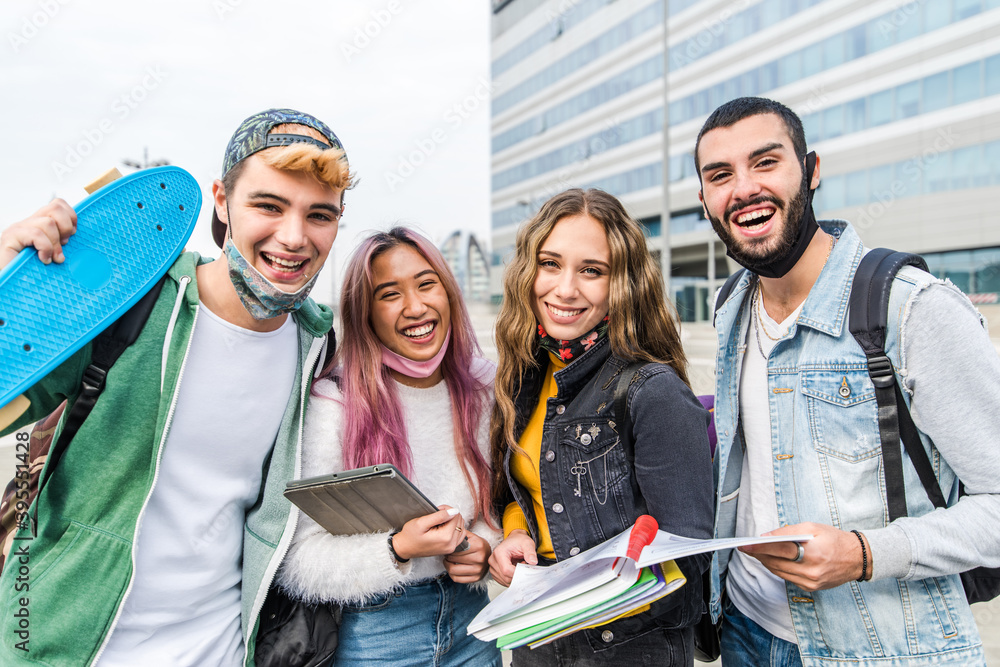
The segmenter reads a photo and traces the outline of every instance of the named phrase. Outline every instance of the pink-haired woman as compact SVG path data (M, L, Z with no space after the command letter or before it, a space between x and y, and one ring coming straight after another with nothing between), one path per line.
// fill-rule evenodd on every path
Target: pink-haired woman
M456 280L438 250L425 238L404 227L369 236L354 253L347 267L341 303L343 341L332 366L314 387L305 422L302 469L304 478L388 462L397 467L443 510L409 521L400 532L333 537L305 515L300 515L293 542L276 580L292 598L342 606L340 640L334 663L356 665L501 665L497 648L466 634L465 627L488 602L484 581L492 546L500 539L490 515L489 422L494 366L479 356L480 351ZM453 553L466 537L470 548Z

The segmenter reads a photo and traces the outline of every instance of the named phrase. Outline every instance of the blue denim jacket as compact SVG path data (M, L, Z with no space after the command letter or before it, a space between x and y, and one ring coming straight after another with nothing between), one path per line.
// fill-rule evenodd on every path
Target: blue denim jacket
M796 320L771 353L767 366L777 513L781 526L813 521L847 530L879 529L888 524L875 398L863 351L847 329L847 315L852 279L865 250L853 228L841 221L820 223L839 239ZM808 592L786 582L791 616L804 666L845 662L864 665L985 664L978 633L958 575L911 580L888 577L865 583L851 582L829 590ZM738 401L749 300L744 298L752 282L745 275L719 310L716 323L719 344L715 421L719 441L713 469L717 488L716 537L734 536L744 447L738 424ZM894 281L890 302L886 353L900 373L900 322L911 293L934 279L926 273L907 268ZM921 490L907 494L908 516L919 517L933 510L911 465L904 465L905 488ZM949 504L958 499L958 481L953 471L921 432ZM719 552L713 561L712 615L716 619L720 611L720 590L732 551Z
M628 363L612 355L609 341L606 337L554 376L559 393L548 401L538 465L547 522L557 560L568 558L626 530L640 514L651 514L665 531L703 539L711 536L713 495L707 428L709 416L688 387L664 364L646 364L629 387L629 407L633 425L634 463L631 467L614 428L613 397L620 372ZM688 581L680 590L655 603L650 611L584 632L595 652L649 632L691 626L702 616L702 578L708 567L708 558L699 556L676 561ZM536 406L548 363L544 349L536 356L537 366L523 377L515 401L515 436L519 438ZM498 514L509 501L516 500L524 513L533 538L538 541L538 529L529 493L513 478L510 463L512 452L507 450L503 463L512 496L498 500Z

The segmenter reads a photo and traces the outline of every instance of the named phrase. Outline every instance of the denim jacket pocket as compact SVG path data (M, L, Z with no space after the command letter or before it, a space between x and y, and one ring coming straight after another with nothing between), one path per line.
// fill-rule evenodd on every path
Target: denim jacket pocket
M603 505L611 492L617 489L623 479L627 477L626 457L617 434L604 419L603 421L586 421L568 425L560 440L562 455L562 469L569 487L575 497L592 497L598 504Z
M868 376L867 369L859 368L802 370L800 377L800 391L806 398L811 437L815 450L849 463L857 463L880 455L880 446L878 435L877 407L874 388Z

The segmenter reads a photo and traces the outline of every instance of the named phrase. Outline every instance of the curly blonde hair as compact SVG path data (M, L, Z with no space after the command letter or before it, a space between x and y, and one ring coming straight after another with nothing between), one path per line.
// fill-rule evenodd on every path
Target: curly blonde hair
M536 365L537 323L531 307L540 248L558 222L566 217L585 214L597 221L605 230L610 251L609 318L608 334L613 355L628 361L660 362L671 366L684 383L690 386L676 312L665 296L661 270L651 255L641 226L627 212L617 198L599 189L570 189L551 198L517 233L514 257L504 272L503 301L497 318L495 337L499 360L495 384L496 400L491 418L490 435L494 477L494 497L504 497L503 457L507 449L519 450L514 432L515 416L514 400L521 388L521 380L526 371Z

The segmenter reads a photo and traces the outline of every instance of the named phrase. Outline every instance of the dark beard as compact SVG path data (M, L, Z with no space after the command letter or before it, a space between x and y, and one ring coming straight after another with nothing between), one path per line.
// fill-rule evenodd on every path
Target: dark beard
M726 246L728 253L734 260L754 273L760 274L770 267L784 262L794 250L806 203L808 192L808 182L804 176L798 192L788 204L773 196L761 196L744 203L735 204L725 215L727 219L737 210L750 206L765 203L774 204L783 214L784 224L777 241L770 239L763 239L758 241L742 242L739 246L728 227L717 218L708 216L716 233Z

